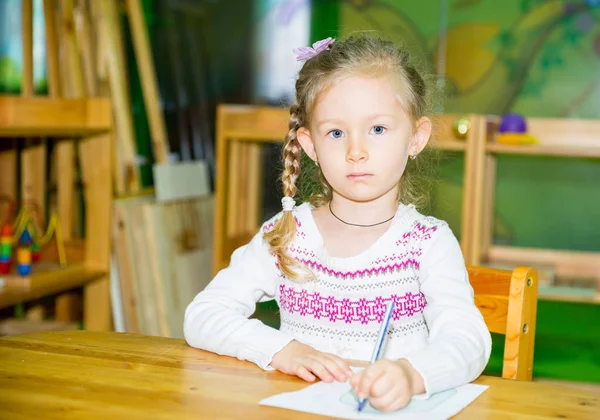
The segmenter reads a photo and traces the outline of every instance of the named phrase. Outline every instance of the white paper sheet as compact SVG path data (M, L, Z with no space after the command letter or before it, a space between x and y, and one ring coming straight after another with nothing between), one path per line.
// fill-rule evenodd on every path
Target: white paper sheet
M427 399L414 397L406 407L393 413L386 413L380 412L367 404L361 413L357 411L357 401L351 389L349 382L341 383L337 382L331 383L320 382L311 385L299 391L279 394L272 396L260 401L260 405L265 405L310 413L349 419L374 419L407 420L427 418L429 420L448 419L466 407L487 389L485 385L468 384L432 395Z

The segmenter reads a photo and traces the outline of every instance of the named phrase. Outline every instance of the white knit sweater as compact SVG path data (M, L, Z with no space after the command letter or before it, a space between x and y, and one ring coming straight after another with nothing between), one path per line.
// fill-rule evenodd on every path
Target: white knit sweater
M298 283L282 275L261 234L272 227L281 213L266 223L252 241L234 252L229 267L221 270L209 285L193 299L186 311L184 325L185 338L191 346L253 362L264 369L268 369L273 356L293 339L344 358L369 361L387 301L394 298L396 304L382 356L393 361L404 357L423 377L427 395L472 381L481 374L489 359L492 340L481 314L474 304L473 293L458 242L446 223L421 214L412 206L401 205L389 229L370 247L359 255L351 258L335 258L327 255L322 238L313 218L310 205L306 203L293 210L297 223L296 238L288 248L289 254L309 267L318 278L307 283ZM256 319L247 319L254 312L256 302L276 299L280 309L281 325L280 330L273 329Z

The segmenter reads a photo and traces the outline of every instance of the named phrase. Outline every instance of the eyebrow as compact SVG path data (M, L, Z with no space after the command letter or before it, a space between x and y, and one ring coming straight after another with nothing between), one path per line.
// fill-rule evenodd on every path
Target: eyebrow
M337 118L332 118L328 119L325 119L317 122L317 126L320 126L327 123L337 123L341 122L341 120ZM390 114L374 114L366 118L369 121L371 121L381 117L394 118L394 116Z

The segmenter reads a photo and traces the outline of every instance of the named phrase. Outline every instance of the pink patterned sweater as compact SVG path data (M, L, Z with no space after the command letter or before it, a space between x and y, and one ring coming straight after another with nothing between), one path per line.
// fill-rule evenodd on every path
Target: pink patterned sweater
M206 288L195 297L186 310L184 328L186 340L191 346L253 362L264 369L271 369L269 365L273 355L294 339L343 358L369 361L387 301L393 299L396 304L382 356L392 360L406 358L423 377L427 395L466 383L480 375L489 360L492 339L480 313L474 304L473 295L458 242L446 223L421 214L412 206L401 205L389 229L367 250L353 258L337 258L329 256L323 246L323 240L313 218L310 205L306 203L293 210L297 223L296 238L288 249L289 254L309 267L317 277L311 282L299 283L283 276L261 233L271 228L281 213L266 223L252 241L234 252L229 266L221 271ZM280 309L281 327L277 330L249 317L254 312L256 302L276 299Z

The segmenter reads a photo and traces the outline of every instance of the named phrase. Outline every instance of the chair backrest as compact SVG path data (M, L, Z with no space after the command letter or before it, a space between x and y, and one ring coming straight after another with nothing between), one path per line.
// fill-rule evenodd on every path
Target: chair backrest
M538 283L537 271L531 267L516 267L513 271L474 266L467 266L470 282L474 290L476 305L481 312L488 327L491 332L505 335L505 343L503 359L502 378L531 381L532 377L534 347L536 323Z

